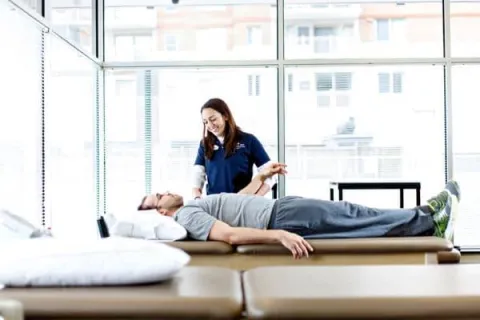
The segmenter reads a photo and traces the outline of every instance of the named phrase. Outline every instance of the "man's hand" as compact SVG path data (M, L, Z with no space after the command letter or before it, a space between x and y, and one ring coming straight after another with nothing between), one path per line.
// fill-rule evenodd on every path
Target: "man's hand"
M269 178L270 178L276 174L281 174L283 175L287 173L286 169L285 171L286 166L285 164L274 162L272 162L261 171L259 173L260 176L263 181Z
M295 259L299 259L305 256L308 258L309 252L313 252L312 246L302 237L293 233L288 232L283 230L279 230L279 240L282 245L291 251Z

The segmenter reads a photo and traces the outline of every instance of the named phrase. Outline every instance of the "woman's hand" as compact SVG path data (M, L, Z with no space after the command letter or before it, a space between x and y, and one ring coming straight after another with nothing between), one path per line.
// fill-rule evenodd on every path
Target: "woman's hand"
M274 162L273 162L268 165L259 173L262 179L265 180L269 178L270 178L276 174L280 174L283 175L287 173L285 164Z

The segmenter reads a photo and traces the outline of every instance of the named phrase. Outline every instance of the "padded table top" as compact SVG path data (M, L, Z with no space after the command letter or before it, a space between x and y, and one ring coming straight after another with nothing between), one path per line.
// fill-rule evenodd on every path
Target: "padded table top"
M385 253L408 252L430 252L449 251L453 248L453 244L449 241L445 239L436 237L391 237L389 238L383 237L380 238L344 239L323 239L307 240L314 247L314 253ZM291 254L286 248L279 244L255 244L251 245L240 245L236 248L237 252L245 254Z
M326 266L266 267L246 271L243 276L247 310L251 318L264 319L270 318L281 319L295 319L299 318L314 319L376 319L398 318L407 319L415 316L419 318L440 319L444 317L480 317L480 265L398 265L396 266Z
M165 242L165 244L181 249L190 254L225 254L234 252L232 246L224 242L218 241L197 241L191 240L193 241L181 241Z
M216 318L228 319L238 317L242 310L242 299L241 278L239 273L232 270L214 267L186 267L170 281L158 284L134 286L110 287L54 288L8 288L0 291L0 299L6 298L18 300L23 303L25 315L29 317L56 318L64 316L85 318L116 317L130 317L135 316L144 318L148 317L157 318Z

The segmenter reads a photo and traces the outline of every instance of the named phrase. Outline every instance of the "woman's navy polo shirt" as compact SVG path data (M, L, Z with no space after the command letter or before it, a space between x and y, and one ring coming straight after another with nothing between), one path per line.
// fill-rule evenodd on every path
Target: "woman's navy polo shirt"
M249 184L252 179L253 173L253 165L259 167L271 160L260 142L254 135L243 132L233 154L226 158L225 155L225 149L217 138L215 142L213 157L209 161L205 156L204 148L201 142L195 162L195 165L200 165L205 167L207 178L206 194L216 194L224 192L229 193L236 193Z

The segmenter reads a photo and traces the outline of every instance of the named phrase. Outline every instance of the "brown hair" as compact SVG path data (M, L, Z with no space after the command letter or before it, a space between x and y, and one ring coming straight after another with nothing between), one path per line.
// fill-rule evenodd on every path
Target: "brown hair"
M214 110L218 112L225 118L224 145L226 153L226 157L234 153L236 146L240 139L240 135L243 131L237 126L233 116L228 106L222 99L216 98L212 98L205 103L202 107L200 111L201 112L205 109L209 108ZM212 133L207 131L207 135L203 137L203 145L205 150L205 154L206 158L210 160L213 156L214 147L215 141L215 137ZM205 124L204 123L204 129L203 133L206 131Z

